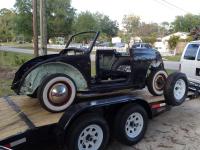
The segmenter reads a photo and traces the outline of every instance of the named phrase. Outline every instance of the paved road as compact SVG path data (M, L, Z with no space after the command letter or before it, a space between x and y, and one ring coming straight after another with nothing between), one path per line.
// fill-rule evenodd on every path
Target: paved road
M200 111L199 106L200 108L200 103L199 99L195 99L197 100L186 101L183 105L176 107L172 108L171 111L169 111L157 117L152 120L150 120L148 129L144 139L142 141L135 145L131 146L126 146L119 143L115 141L111 142L107 150L200 150L200 143L199 145L200 137Z
M34 53L33 49L30 49L18 48L7 46L0 46L0 51L16 52L21 53L30 54L34 54ZM58 52L48 51L48 54L54 54Z
M29 54L33 54L33 50L31 49L27 49L17 48L6 46L0 46L0 51L5 51L16 52ZM168 61L164 61L165 68L167 69L174 70L178 70L179 68L179 62ZM48 54L55 54L59 52L48 51ZM95 59L95 55L91 55L91 60L94 61Z
M164 64L166 69L175 70L179 70L179 66L180 62L170 61L164 61Z

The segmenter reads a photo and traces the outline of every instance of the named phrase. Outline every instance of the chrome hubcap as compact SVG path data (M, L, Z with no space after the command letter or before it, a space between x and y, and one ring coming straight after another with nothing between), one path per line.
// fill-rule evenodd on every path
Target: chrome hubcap
M133 138L137 137L141 132L143 128L144 122L142 115L140 113L134 112L136 113L131 114L128 118L125 125L125 131L128 137Z
M78 149L81 150L95 150L99 149L103 140L103 131L100 126L96 125L90 125L86 127L81 133L78 139Z
M174 95L177 100L181 100L185 94L186 89L186 85L183 79L179 79L179 81L178 79L174 87Z
M49 95L50 100L54 103L58 104L62 103L66 101L68 96L68 89L66 85L62 83L57 83L53 85L50 90Z

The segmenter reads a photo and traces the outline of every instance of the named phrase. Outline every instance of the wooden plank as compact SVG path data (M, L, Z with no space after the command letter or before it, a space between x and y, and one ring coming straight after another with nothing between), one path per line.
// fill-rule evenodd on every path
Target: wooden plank
M149 103L157 102L160 101L164 101L164 97L162 96L155 96L151 95L147 89L142 89L144 90L138 90L130 92L130 94L134 96L139 97L145 100Z
M11 97L14 101L28 117L35 125L37 127L46 125L56 123L58 122L63 113L51 113L42 108L38 100L36 99L30 98L26 96L20 96L16 97Z
M21 119L19 116L19 114L14 111L9 105L4 98L0 98L1 103L0 104L0 140L4 139L5 138L16 134L24 131L28 129L27 125Z

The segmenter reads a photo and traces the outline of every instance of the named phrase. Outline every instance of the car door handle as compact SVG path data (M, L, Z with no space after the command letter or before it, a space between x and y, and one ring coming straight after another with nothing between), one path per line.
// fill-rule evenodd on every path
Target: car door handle
M200 76L200 68L196 68L196 76Z

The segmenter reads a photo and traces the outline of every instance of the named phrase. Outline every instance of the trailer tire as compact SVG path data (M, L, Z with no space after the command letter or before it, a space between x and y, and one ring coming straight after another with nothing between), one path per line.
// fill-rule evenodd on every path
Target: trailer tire
M129 145L133 145L137 143L143 138L147 128L148 122L148 116L146 110L141 106L137 104L128 104L120 110L117 114L114 124L114 134L117 140L124 144Z
M157 70L155 71L151 71L148 77L147 78L147 82L146 82L148 89L151 94L155 96L159 96L163 95L164 86L168 75L167 74L165 70Z
M65 150L85 150L89 149L94 150L98 150L105 149L109 139L109 129L107 123L104 118L98 115L94 114L90 113L92 114L86 114L81 116L73 122L67 130L65 138L66 140L64 144Z
M38 97L42 107L47 110L47 111L56 113L57 112L61 112L68 108L74 101L76 96L76 88L75 84L72 79L68 76L64 74L62 74L56 73L58 74L53 74L46 77L45 78L42 82L38 89Z
M185 74L179 72L175 72L170 75L169 76L167 79L166 84L164 88L164 95L166 102L168 105L177 106L182 104L185 100L187 95L188 89L188 82L187 78Z

